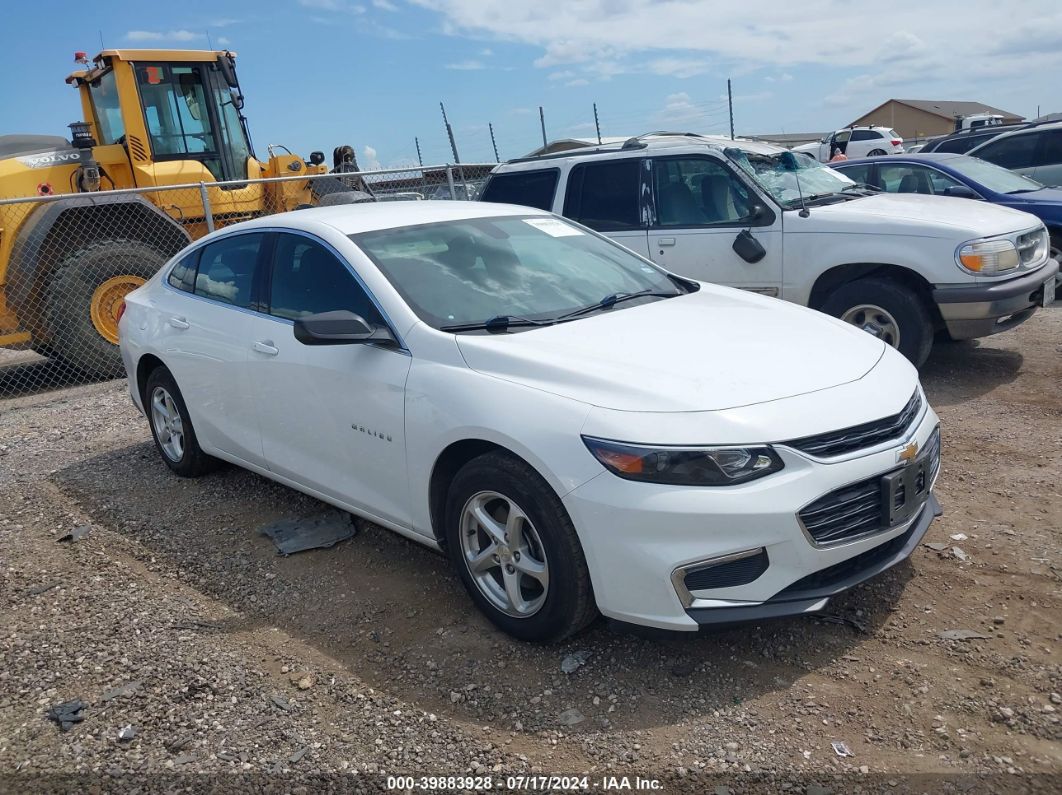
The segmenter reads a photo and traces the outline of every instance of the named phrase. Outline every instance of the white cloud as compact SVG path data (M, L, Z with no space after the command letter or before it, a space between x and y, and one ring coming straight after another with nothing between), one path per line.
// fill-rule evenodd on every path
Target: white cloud
M768 75L764 79L767 83L784 82L789 82L793 80L793 75L787 72L783 72L777 76Z
M818 64L854 68L893 64L907 69L901 59L932 54L955 65L953 44L960 41L963 52L982 53L1028 49L1029 32L1035 32L1035 49L1062 55L1062 8L1057 0L1022 0L1020 25L1016 24L1014 6L994 0L892 0L888 15L875 16L872 36L867 36L867 16L854 11L850 0L816 0L810 3L795 3L790 0L760 0L753 15L746 3L712 3L709 10L703 0L582 0L545 6L538 0L412 0L417 4L441 14L443 31L457 35L493 36L499 40L534 45L543 50L535 65L545 68L619 58L650 52L663 59L671 54L692 60L707 59L763 66Z
M650 61L647 65L648 70L654 74L666 76L671 76L684 79L705 73L711 68L710 62L703 59L675 57L662 57Z
M378 158L378 152L374 147L367 145L362 149L363 160L359 165L362 170L381 170L382 167Z
M480 55L486 57L490 57L494 55L493 50L489 48L485 48L480 51Z
M226 37L219 37L216 42L219 46L228 46L231 44L231 40Z
M397 6L389 0L372 0L372 6L383 11L394 12L398 11Z
M213 28L219 28L228 27L242 22L242 19L230 18L226 18L217 18L213 19L208 22L208 27Z
M449 70L466 71L484 70L487 66L480 61L471 59L454 63L446 64L445 68Z
M136 42L151 42L164 41L185 42L194 41L205 37L205 34L194 32L184 29L164 31L136 30L128 31L125 35L126 40Z
M576 78L565 83L565 86L570 87L577 87L589 85L590 81L584 78Z
M365 6L355 3L347 2L347 0L298 0L298 5L310 9L322 11L339 12L359 15L365 13Z
M577 76L575 72L570 70L562 70L548 75L548 80L553 81L569 80L574 78Z

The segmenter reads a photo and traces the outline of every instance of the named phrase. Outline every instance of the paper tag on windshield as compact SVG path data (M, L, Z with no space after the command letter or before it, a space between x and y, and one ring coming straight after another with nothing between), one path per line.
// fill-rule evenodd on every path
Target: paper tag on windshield
M574 236L583 234L582 231L563 222L557 219L551 218L529 218L523 220L528 224L554 237Z

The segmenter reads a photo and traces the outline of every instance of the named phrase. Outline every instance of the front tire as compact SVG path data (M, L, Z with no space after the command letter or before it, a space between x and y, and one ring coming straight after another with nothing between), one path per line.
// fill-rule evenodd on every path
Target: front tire
M574 527L557 494L531 466L510 454L499 451L481 455L465 465L456 475L448 492L444 517L447 544L451 560L476 606L499 628L523 641L558 642L575 634L593 622L597 612L585 558Z
M163 460L171 470L181 477L197 477L218 468L219 461L203 452L199 445L192 422L182 395L171 373L161 365L151 372L146 381L143 396L144 406L156 448Z
M843 285L832 293L821 306L821 311L862 328L898 350L919 368L927 359L932 346L933 328L929 312L922 298L914 291L889 279L865 278Z
M77 370L93 378L110 378L120 376L123 371L117 336L117 316L125 295L146 282L166 262L166 255L149 245L135 240L114 239L95 242L65 257L51 275L47 289L46 322L47 339L41 347Z

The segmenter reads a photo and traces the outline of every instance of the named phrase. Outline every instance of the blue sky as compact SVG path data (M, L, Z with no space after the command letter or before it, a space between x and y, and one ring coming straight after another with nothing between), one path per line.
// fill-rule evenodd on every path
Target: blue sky
M74 90L63 83L75 50L99 51L101 30L105 47L204 48L209 44L235 49L257 155L264 158L266 143L280 143L303 155L348 142L356 147L362 166L415 164L414 136L419 137L425 163L451 160L438 105L445 101L463 162L494 160L486 123L493 122L501 158L520 156L540 143L538 105L544 106L549 139L593 134L593 103L597 101L603 135L629 135L660 128L722 133L727 129L726 78L733 78L737 133L823 131L844 125L889 97L983 101L1026 116L1062 110L1062 2L1055 0L890 0L883 5L839 0L760 0L756 4L689 0L283 0L148 3L114 0L90 5L46 1L9 4L1 37L7 68L0 73L0 133L63 133L80 112Z

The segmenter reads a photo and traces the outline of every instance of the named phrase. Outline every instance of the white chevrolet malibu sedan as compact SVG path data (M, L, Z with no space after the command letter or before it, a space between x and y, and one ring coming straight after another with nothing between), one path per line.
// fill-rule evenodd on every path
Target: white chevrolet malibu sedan
M128 298L119 333L132 399L145 414L162 460L178 475L199 476L224 459L448 553L476 605L498 626L520 639L561 640L585 627L599 613L621 621L675 630L818 611L835 595L909 557L940 509L931 491L939 468L939 424L907 359L879 340L850 325L793 304L675 276L585 227L527 207L459 202L410 202L309 209L234 225L195 242Z

